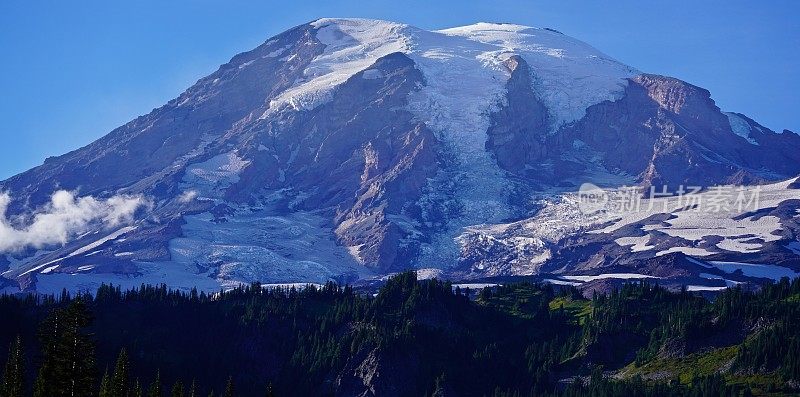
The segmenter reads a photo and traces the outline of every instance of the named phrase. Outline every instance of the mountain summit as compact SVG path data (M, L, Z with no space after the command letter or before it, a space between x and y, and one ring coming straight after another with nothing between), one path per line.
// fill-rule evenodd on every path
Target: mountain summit
M800 136L788 131L777 134L740 113L721 112L706 90L674 78L643 73L553 29L486 23L435 31L387 21L356 19L321 19L278 34L255 49L239 55L165 105L118 128L93 143L0 183L0 211L0 289L48 291L92 289L104 281L127 286L163 282L172 287L216 290L250 282L285 283L374 280L406 268L454 279L539 275L558 283L593 285L615 279L648 277L704 291L793 274L800 269L800 187L794 179L800 172ZM644 199L646 209L588 212L578 204L584 183L595 184L606 199L622 196L632 185L645 192L698 188L692 199L711 201L721 189L751 199L707 212L675 195Z

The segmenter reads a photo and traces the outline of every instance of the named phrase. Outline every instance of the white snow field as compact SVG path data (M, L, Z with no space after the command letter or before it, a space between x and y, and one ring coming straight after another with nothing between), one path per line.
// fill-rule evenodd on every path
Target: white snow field
M741 117L734 113L725 112L724 114L728 117L731 128L734 133L744 138L750 143L754 145L759 145L757 141L753 139L750 135L751 131L751 126Z
M87 272L94 266L89 262L73 274L44 272L38 274L37 291L44 293L60 293L63 287L71 291L94 291L103 283L112 283L128 289L144 284L166 284L173 288L187 291L193 287L208 292L231 289L254 280L260 280L265 288L280 287L303 287L309 284L320 285L343 274L352 274L354 278L366 278L374 275L350 256L345 247L337 245L331 232L325 233L324 219L314 214L299 212L282 217L269 210L239 208L235 214L224 221L215 221L212 215L205 213L185 217L184 236L170 241L171 260L166 262L135 262L138 271L134 274L100 273Z
M231 152L216 156L204 162L200 163L190 164L186 169L186 173L183 179L184 184L190 188L190 190L186 190L179 199L182 201L190 201L196 197L213 199L220 197L222 191L226 188L239 181L239 174L250 162L243 159L235 152Z
M474 111L485 111L487 107L495 104L509 75L501 65L510 55L520 55L530 64L537 81L536 90L553 115L554 127L580 119L588 106L604 101L616 99L626 85L626 79L640 73L637 70L621 63L583 42L552 30L511 24L483 23L434 31L428 31L404 24L386 21L365 19L340 19L324 18L313 22L318 40L326 45L324 52L313 60L304 72L304 77L269 104L271 109L290 106L296 109L311 109L329 100L334 89L353 75L366 69L379 58L395 52L405 53L413 59L426 77L444 77L444 80L426 79L433 85L429 105L434 112L437 107L459 109L470 117L479 117ZM457 103L469 106L465 108L452 108ZM459 78L453 85L448 77Z
M779 280L784 277L787 277L791 279L800 276L800 274L791 269L780 266L772 265L734 262L716 261L710 261L709 264L727 273L732 273L738 270L748 277L766 278L774 280Z
M613 234L615 243L638 253L651 253L655 256L678 252L697 257L728 253L735 254L758 252L765 242L780 241L783 228L778 217L755 213L775 207L788 200L800 199L800 189L789 189L793 179L773 184L743 187L740 192L737 187L727 186L714 187L695 195L692 202L701 206L697 211L685 198L667 197L641 200L638 207L622 212L618 211L611 205L590 211L582 211L579 195L575 193L561 194L542 199L543 207L535 216L524 220L506 224L478 225L467 228L466 234L501 245L517 253L511 264L516 274L535 274L541 265L552 257L548 245L566 237L582 233L597 234ZM717 203L720 192L731 192L733 204L726 208L707 208ZM664 239L664 235L681 238L671 248L656 251L655 243ZM629 189L604 189L611 203L616 199L630 196ZM735 202L739 194L747 201L755 195L759 198L740 208ZM790 242L786 248L800 252L800 243ZM794 272L786 268L774 266L781 269L778 274L787 275ZM660 220L647 219L660 214Z
M615 211L605 211L602 220L612 222L609 226L592 231L591 233L612 233L626 226L643 224L637 232L643 232L651 238L660 232L681 239L686 243L655 253L659 255L680 251L689 255L706 256L716 252L734 252L745 253L758 252L766 242L778 241L782 238L778 233L782 228L779 217L755 215L755 212L776 207L785 200L800 199L800 189L790 189L789 185L796 180L792 179L778 183L740 188L733 186L717 186L693 195L665 197L642 200L638 207L621 212ZM629 236L617 241L620 245L631 246L632 251L650 250L655 247L646 247L642 236ZM713 249L699 248L694 245L707 241L713 235L723 239L715 244ZM671 218L664 221L642 223L645 219L658 214L669 214ZM620 191L612 192L611 197L618 195Z
M624 280L649 279L657 279L660 277L651 276L642 274L628 273L609 273L605 274L594 275L580 276L560 276L567 280L571 280L583 282L588 282L596 280L605 279L620 279Z
M336 244L332 232L325 228L325 219L311 213L295 212L285 216L276 216L272 210L241 208L223 221L215 220L211 214L205 213L184 217L186 223L183 227L183 236L170 241L171 262L193 269L193 273L205 273L227 288L252 280L259 280L263 283L324 283L342 274L351 274L363 278L372 274L352 257L345 247Z

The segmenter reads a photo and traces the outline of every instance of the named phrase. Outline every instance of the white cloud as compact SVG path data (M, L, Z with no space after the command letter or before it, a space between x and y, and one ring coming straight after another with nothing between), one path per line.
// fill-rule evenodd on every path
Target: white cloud
M76 197L74 192L62 190L52 194L50 202L29 214L20 215L9 219L6 213L12 196L5 192L0 192L0 253L21 250L28 247L39 248L51 245L66 243L75 236L98 228L111 228L131 222L137 209L149 206L150 202L142 196L119 195L103 200L91 196Z
M182 203L187 203L192 201L198 196L198 192L195 190L188 190L184 192L178 197L178 201Z

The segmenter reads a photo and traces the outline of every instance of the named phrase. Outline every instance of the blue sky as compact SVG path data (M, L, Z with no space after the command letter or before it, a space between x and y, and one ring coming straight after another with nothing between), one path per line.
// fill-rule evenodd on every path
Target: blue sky
M237 53L251 49L282 30L321 17L361 17L394 20L429 29L457 26L481 21L506 22L553 28L589 43L611 56L643 71L677 77L710 90L721 109L745 113L774 130L790 129L800 133L800 1L679 1L646 3L641 1L414 1L207 1L55 1L3 0L0 4L0 172L0 180L39 164L46 158L81 147L131 119L165 103Z

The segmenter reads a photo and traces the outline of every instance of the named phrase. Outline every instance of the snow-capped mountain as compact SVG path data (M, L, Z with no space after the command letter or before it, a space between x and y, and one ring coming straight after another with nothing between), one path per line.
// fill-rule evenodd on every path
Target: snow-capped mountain
M322 19L285 31L251 51L239 55L165 105L118 128L95 142L0 183L0 269L4 291L92 289L104 281L127 286L163 282L173 287L214 290L248 282L283 283L372 280L406 268L424 269L424 273L459 279L539 274L561 284L647 276L704 290L800 271L800 186L793 180L800 172L800 137L791 131L774 132L741 114L720 111L706 90L671 77L646 74L621 63L582 42L551 29L484 23L432 32L384 20ZM646 208L619 212L581 208L581 184L598 184L605 199L623 196L635 185L643 192L701 187L692 198L706 199L723 190L762 199L711 212L678 196L645 199Z

